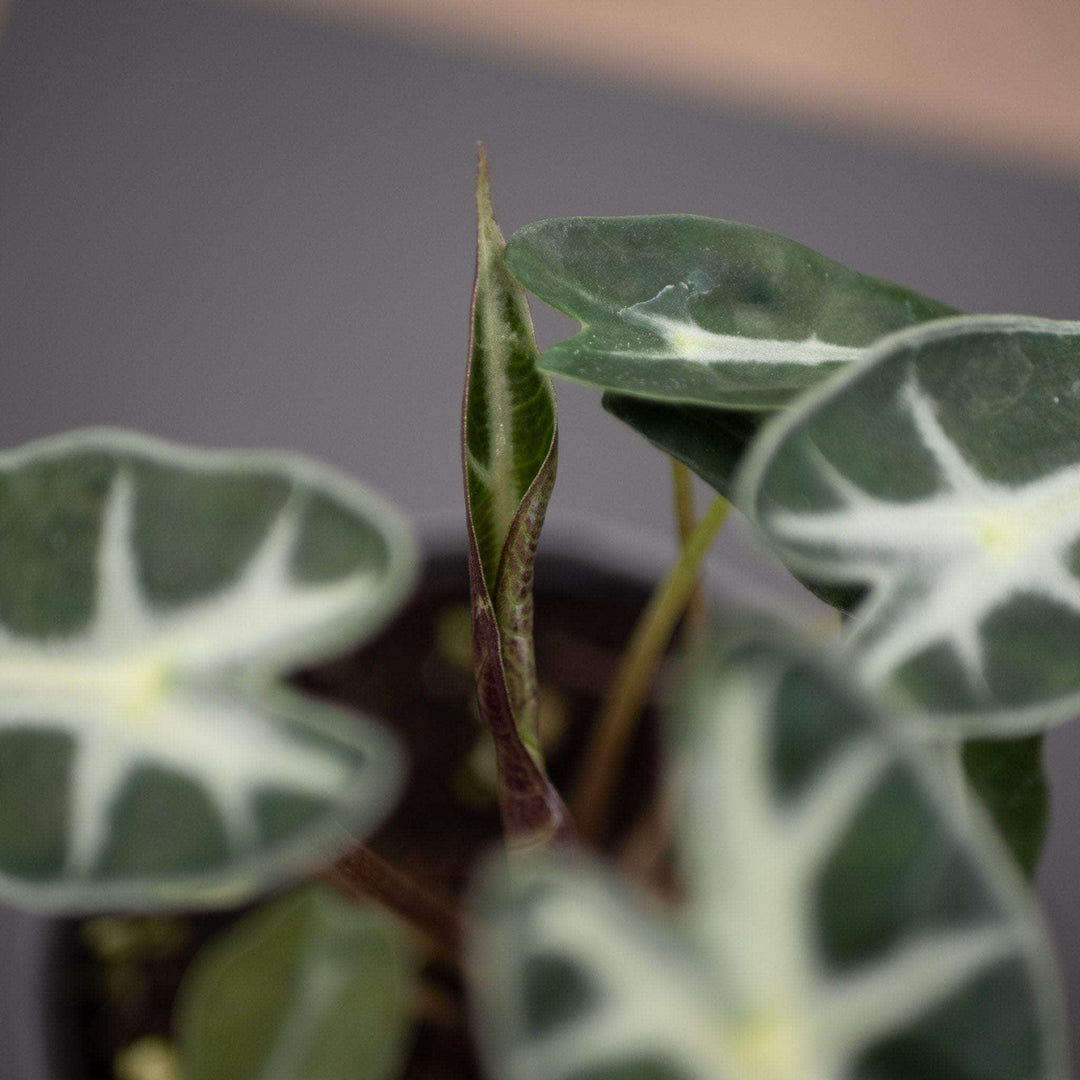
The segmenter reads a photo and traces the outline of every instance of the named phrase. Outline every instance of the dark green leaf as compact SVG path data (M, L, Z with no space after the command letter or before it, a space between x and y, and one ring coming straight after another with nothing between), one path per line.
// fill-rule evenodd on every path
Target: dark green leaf
M952 313L952 309L900 287L857 274L795 242L751 226L687 215L617 218L570 218L541 221L516 232L507 248L507 264L518 279L543 300L583 323L580 334L545 351L540 364L545 371L616 392L671 402L693 403L728 409L775 409L861 354L862 349L886 333Z
M1024 883L978 813L958 813L928 763L895 740L895 726L816 660L771 646L753 645L701 670L689 705L673 718L684 807L678 829L680 901L670 918L654 900L646 905L606 871L579 858L543 858L516 865L489 867L474 900L473 964L484 976L477 988L476 1030L490 1074L509 1080L569 1080L589 1076L658 1076L689 1080L869 1080L1065 1080L1064 1018L1049 946Z
M1010 316L972 316L940 321L886 338L859 363L802 401L767 429L746 460L739 488L739 505L758 522L783 560L805 578L828 584L867 586L868 595L846 627L848 651L863 683L890 693L899 711L918 715L929 730L972 738L1034 732L1080 714L1080 406L1080 324Z
M1049 826L1050 792L1042 761L1043 736L1038 735L1016 740L985 740L966 743L962 749L962 760L968 780L989 813L1007 845L1028 877L1033 878Z
M687 466L726 498L731 498L736 470L745 452L761 425L761 414L736 412L691 405L676 405L606 392L601 400L605 410L641 434L656 446Z
M282 455L190 451L121 432L96 431L41 442L0 457L0 892L14 901L63 910L232 903L272 880L305 871L349 841L342 825L364 832L385 813L398 788L401 761L391 738L362 719L283 689L279 677L377 631L411 588L415 567L414 541L396 514L354 483L310 462Z
M414 979L412 966L392 918L377 908L357 906L317 887L288 896L247 916L200 955L182 987L177 1008L180 1059L184 1080L393 1080L404 1057L409 1026L407 1016Z

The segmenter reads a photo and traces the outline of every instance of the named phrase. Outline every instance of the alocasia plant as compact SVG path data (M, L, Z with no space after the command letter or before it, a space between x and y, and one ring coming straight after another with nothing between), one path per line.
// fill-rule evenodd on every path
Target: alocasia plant
M748 647L700 674L695 697L671 734L684 798L677 843L684 896L673 913L647 907L607 870L575 857L537 862L508 884L502 865L490 868L477 896L475 962L489 965L477 999L476 1023L493 1075L546 1080L592 1075L704 1078L857 1078L1065 1076L1060 1019L1047 947L1020 882L992 840L950 808L917 758L904 750L872 710L819 665L772 647Z
M946 306L893 285L862 276L790 240L747 225L686 215L630 218L573 218L545 221L524 228L513 236L506 255L511 271L541 298L583 322L581 333L544 353L543 370L592 385L653 400L734 409L777 408L833 370L856 359L863 348L885 333L953 312Z
M1080 714L1080 562L1080 396L1080 324L1028 318L971 316L946 320L885 338L853 369L798 404L761 439L747 467L740 499L785 560L812 578L867 586L870 591L849 625L845 644L859 679L889 692L930 726L968 736L1037 730Z
M285 688L278 675L377 630L412 585L414 546L398 516L372 495L328 470L287 456L195 452L111 431L89 431L39 443L0 458L0 887L11 898L53 909L167 908L237 901L267 883L315 866L351 841L343 827L369 830L393 801L398 784L399 756L389 735L372 724L343 724L334 709Z
M851 271L793 242L744 225L689 216L541 221L502 242L482 153L477 187L478 247L462 425L475 694L498 766L496 785L509 859L488 860L467 898L442 895L414 861L363 845L399 789L400 756L388 731L286 685L291 672L375 635L407 597L415 564L413 542L394 510L333 472L288 456L195 452L118 432L82 432L0 455L0 894L17 903L64 912L231 905L273 885L317 875L324 880L244 916L195 965L179 1000L177 1059L185 1080L386 1080L406 1069L414 1014L456 1032L466 1021L456 988L464 980L483 1070L494 1080L690 1080L1064 1080L1064 1018L1050 950L1024 877L1036 864L1047 812L1037 733L1080 712L1080 325L1014 317L960 316L943 304ZM681 558L657 588L581 756L577 831L545 764L533 637L532 571L557 460L554 394L546 372L601 386L606 407L679 461ZM727 623L723 650L691 619L683 637L697 651L667 709L666 769L622 816L636 821L618 864L598 850L628 732L727 505L730 497L795 572L846 612L826 663L811 651L822 631ZM584 323L577 337L538 353L523 285ZM685 465L721 492L697 524L689 518Z
M462 428L472 604L473 646L478 698L483 718L494 739L503 817L509 843L521 849L571 835L571 826L562 801L546 777L540 749L538 689L532 643L533 606L531 585L536 547L556 475L557 437L554 394L549 381L536 368L537 353L526 295L504 266L504 241L494 217L486 159L480 149L477 194L478 225L477 258Z

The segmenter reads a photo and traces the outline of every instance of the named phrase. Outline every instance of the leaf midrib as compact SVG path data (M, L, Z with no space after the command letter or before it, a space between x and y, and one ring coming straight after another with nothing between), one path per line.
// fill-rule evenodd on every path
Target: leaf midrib
M488 482L491 497L492 517L499 550L508 533L520 503L521 494L516 488L514 473L513 409L510 400L510 388L505 365L495 362L495 353L490 343L502 340L504 336L496 307L489 303L484 306L484 341L489 343L485 349L487 427L490 439ZM494 269L489 258L487 272L492 275Z

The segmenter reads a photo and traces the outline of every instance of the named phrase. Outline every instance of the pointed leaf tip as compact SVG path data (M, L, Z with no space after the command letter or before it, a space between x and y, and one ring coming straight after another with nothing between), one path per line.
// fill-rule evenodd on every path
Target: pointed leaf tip
M489 166L486 152L482 143L477 143L477 152L476 200L479 219L481 223L494 219L493 205Z
M532 640L532 571L538 539L555 476L557 449L555 402L550 380L536 369L538 356L526 294L504 265L505 244L494 217L486 157L480 147L477 180L477 265L472 307L472 326L463 408L462 438L470 557L474 654L479 699L486 724L496 739L504 820L511 842L528 844L546 835L563 835L565 812L542 768L537 727L538 691Z

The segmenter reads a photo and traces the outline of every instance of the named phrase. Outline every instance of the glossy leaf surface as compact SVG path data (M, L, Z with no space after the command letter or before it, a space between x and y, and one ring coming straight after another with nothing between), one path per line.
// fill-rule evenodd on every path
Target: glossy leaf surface
M580 334L545 351L540 364L547 372L616 392L666 401L735 409L774 409L858 356L867 345L888 332L952 313L950 308L902 288L855 273L791 240L747 225L685 214L620 218L566 218L537 222L516 232L508 245L507 262L514 275L542 300L583 323Z
M478 237L469 360L464 398L462 436L469 538L474 662L480 710L495 742L503 819L511 845L527 847L561 834L569 828L566 811L544 771L539 742L539 695L533 648L533 568L538 540L556 475L557 443L554 394L548 378L535 367L538 356L525 292L506 269L504 240L494 217L486 159L481 150L477 184Z
M324 889L308 888L247 915L200 955L181 989L177 1013L180 1059L184 1080L390 1080L397 1075L404 1056L409 1026L406 1012L413 987L413 971L398 930L389 915L377 908L357 906Z
M788 566L811 580L869 585L869 595L847 627L849 655L864 683L890 692L902 711L920 714L928 728L969 736L1031 732L1080 714L1080 405L1080 324L1004 316L950 319L886 339L861 363L797 406L768 431L746 464L739 503L756 519Z
M305 870L351 841L343 828L368 829L385 812L397 789L401 761L389 737L364 720L286 689L277 677L374 632L400 603L414 578L414 543L396 514L357 485L307 461L278 455L190 451L118 431L89 431L49 440L0 456L0 888L5 898L39 907L67 909L176 907L234 902L266 881Z
M921 761L905 754L862 701L814 663L764 647L748 647L703 679L690 714L682 717L679 755L685 802L679 833L684 901L672 920L633 897L605 871L582 860L548 859L514 868L514 885L492 866L479 892L476 963L485 965L474 1016L490 1073L511 1080L561 1080L587 1076L738 1080L1031 1080L1066 1077L1061 1009L1047 945L1026 893L1004 855L975 822L955 818Z

